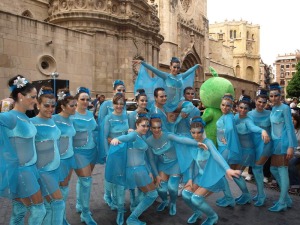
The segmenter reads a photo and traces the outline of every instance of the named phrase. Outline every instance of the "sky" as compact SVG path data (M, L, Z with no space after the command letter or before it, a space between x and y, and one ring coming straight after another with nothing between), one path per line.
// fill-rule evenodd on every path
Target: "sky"
M300 31L299 27L300 23L297 19L299 18L300 0L286 0L282 1L278 0L207 0L207 16L210 24L217 22L222 22L226 20L230 21L235 20L245 20L250 23L260 25L260 55L265 64L273 65L279 53L281 55L286 54L293 53L298 49L300 49Z

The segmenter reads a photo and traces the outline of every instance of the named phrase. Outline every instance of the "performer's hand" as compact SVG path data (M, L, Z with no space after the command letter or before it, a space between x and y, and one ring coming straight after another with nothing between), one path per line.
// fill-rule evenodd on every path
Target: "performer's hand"
M235 170L229 169L226 171L226 175L227 175L229 179L233 180L233 177L239 178L241 174L241 171L239 170Z
M287 159L289 160L290 159L293 157L294 149L291 147L289 147L287 151L286 158Z
M116 146L114 145L119 145L117 144L122 143L116 138L115 138L111 140L110 144Z
M270 140L268 133L264 130L262 132L262 140L265 142L263 143L268 143Z
M155 184L157 188L158 187L159 187L162 180L162 178L158 175L156 178Z
M181 117L183 118L187 118L188 116L188 114L183 112L181 112Z
M143 60L132 60L133 64L140 64L142 61Z
M134 131L134 129L129 129L128 132L129 133Z
M227 143L226 139L224 137L223 139L222 137L221 142L226 145Z
M208 148L204 143L200 142L198 142L198 147L204 149L204 150L208 150Z
M152 173L149 173L149 177L151 178L152 182L154 182L154 178Z
M107 138L108 144L110 144L112 139L113 138Z

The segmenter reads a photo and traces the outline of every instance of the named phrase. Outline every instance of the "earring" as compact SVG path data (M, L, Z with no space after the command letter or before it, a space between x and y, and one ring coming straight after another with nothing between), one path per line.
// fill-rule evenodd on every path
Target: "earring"
M24 100L21 98L20 101L21 102Z

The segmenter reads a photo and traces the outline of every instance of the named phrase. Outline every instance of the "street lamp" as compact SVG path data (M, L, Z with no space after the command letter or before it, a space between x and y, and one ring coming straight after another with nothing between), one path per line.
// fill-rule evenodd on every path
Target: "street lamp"
M53 80L53 88L54 90L53 91L56 98L56 79L59 75L59 73L57 72L53 72L52 71L51 76Z

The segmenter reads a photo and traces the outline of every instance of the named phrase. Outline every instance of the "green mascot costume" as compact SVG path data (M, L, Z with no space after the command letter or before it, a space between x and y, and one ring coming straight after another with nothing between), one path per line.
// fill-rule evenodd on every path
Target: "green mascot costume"
M224 78L218 76L217 72L210 66L210 71L213 77L205 81L202 85L200 89L200 97L202 102L205 107L205 110L201 118L206 122L205 131L207 137L213 141L217 147L217 131L216 124L217 120L221 117L222 113L220 109L221 99L225 93L230 93L235 96L233 87L232 83L228 80Z

